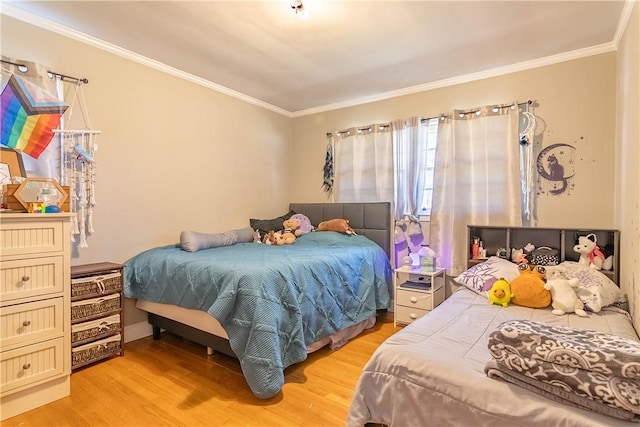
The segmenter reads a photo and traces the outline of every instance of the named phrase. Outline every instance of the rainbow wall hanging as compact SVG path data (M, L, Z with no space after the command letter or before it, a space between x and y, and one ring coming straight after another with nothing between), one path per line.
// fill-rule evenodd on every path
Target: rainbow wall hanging
M54 136L52 129L56 129L59 125L61 117L69 106L38 86L20 77L13 74L0 95L1 132L0 143L5 146L18 150L32 157L37 159L47 147Z

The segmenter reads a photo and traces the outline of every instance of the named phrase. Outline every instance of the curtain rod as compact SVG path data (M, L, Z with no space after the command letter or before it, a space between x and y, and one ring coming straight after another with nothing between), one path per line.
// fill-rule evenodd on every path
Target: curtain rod
M451 115L447 114L442 114L433 117L425 118L421 119L421 122L425 122L434 119L442 119L447 118ZM513 103L509 103L505 104L498 104L493 107L500 109L510 107L514 105ZM529 100L516 104L519 106L523 106L528 107L533 104L533 100ZM475 109L467 110L463 111L463 114L472 114L481 110L477 108Z
M421 119L421 123L423 123L433 119L442 119L450 116L447 114L440 114L440 115ZM519 106L523 106L528 107L533 104L533 100L529 100L516 104ZM498 104L493 107L495 108L505 108L510 107L514 105L512 102L507 104ZM372 130L371 126L356 128L359 132ZM473 114L481 109L473 109L471 110L464 111L464 114ZM344 134L348 134L350 130L345 130L335 132L339 135ZM390 126L389 124L375 125L379 126L380 130ZM326 132L326 137L329 138L333 136L333 132Z
M88 84L89 82L87 78L78 78L66 75L52 71L48 70L47 72L51 74L59 77L62 81ZM13 62L2 59L0 59L0 62L16 66L17 67L22 67L28 69L28 67L24 64L15 63Z

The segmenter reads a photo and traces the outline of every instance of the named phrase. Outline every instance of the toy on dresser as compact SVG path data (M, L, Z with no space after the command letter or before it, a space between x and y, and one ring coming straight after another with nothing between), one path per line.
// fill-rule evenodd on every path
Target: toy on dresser
M585 236L578 236L577 243L574 247L574 251L580 253L579 263L583 265L588 266L597 270L611 270L613 266L613 255L609 252L608 248L602 249L597 244L597 238L595 234L592 233Z

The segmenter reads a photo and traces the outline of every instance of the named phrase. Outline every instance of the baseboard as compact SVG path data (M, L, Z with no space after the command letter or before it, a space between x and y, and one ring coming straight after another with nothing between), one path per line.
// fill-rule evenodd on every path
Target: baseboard
M125 339L125 343L133 341L147 337L152 335L152 326L146 321L126 326L125 327L124 335Z

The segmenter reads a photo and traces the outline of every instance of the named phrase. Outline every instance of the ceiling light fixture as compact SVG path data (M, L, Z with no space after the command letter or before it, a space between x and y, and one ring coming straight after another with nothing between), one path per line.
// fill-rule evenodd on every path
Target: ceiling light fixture
M305 21L308 17L308 13L302 2L302 0L291 0L290 5L291 8L295 13L298 16Z

